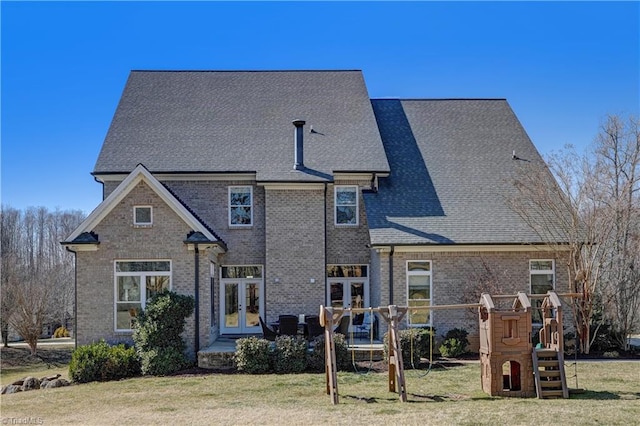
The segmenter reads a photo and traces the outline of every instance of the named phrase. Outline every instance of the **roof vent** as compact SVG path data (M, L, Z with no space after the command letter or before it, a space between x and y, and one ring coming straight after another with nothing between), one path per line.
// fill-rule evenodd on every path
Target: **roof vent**
M306 122L303 120L297 119L292 122L295 127L294 140L295 140L294 151L294 170L304 170L303 155L303 127Z

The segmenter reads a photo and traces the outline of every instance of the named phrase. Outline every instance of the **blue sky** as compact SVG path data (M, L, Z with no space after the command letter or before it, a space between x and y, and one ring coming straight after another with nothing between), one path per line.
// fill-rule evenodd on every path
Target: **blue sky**
M102 200L101 186L90 175L130 69L211 69L215 70L306 69L362 69L371 97L434 98L506 98L542 155L571 143L582 149L592 142L606 114L639 115L640 105L640 8L638 2L471 2L419 2L397 3L375 2L233 2L155 3L1 2L1 82L2 204L20 208L32 206L90 211Z

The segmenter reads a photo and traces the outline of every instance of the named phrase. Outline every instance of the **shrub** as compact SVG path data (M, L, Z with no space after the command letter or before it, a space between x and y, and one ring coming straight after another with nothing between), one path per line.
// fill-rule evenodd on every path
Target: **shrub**
M324 333L314 339L311 351L308 352L307 357L307 368L313 372L325 372L325 344ZM345 336L337 332L334 336L334 345L336 353L336 366L337 370L344 371L349 370L351 366L351 362Z
M185 319L193 313L195 304L194 298L168 291L164 291L154 296L147 305L145 310L139 312L137 324L134 328L133 339L135 343L136 351L140 359L143 374L165 375L173 373L191 365L184 353L186 346L181 336L185 325Z
M273 365L276 373L300 373L304 371L306 367L306 354L307 344L304 339L299 339L294 336L278 336L275 341L275 349L273 355Z
M431 327L423 328L412 328L398 331L403 361L403 364L418 366L421 357L427 358L431 355L432 347L432 339L435 339L435 329ZM383 336L384 356L386 361L389 357L388 332Z
M262 374L272 371L272 349L271 344L268 340L255 337L237 339L236 344L236 351L234 357L235 363L238 370L244 372L251 374Z
M461 355L465 353L468 342L467 335L468 337L468 332L463 329L455 328L448 331L444 337L443 342L439 349L440 354L445 357L456 357Z
M69 367L69 375L72 380L79 383L84 383L94 381L101 381L118 380L124 378L132 377L140 374L140 365L134 347L127 348L123 343L112 347L103 340L96 343L80 346L73 351L71 361Z
M70 333L69 332L64 326L59 326L54 332L53 337L56 338L70 337Z

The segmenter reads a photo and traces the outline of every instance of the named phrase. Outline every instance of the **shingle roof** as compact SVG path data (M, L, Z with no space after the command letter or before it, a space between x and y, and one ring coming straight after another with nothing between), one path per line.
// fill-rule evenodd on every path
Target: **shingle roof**
M152 172L256 172L258 181L306 181L331 180L333 171L389 171L388 166L361 71L133 71L130 75L94 169L94 174L128 172L141 162ZM308 172L294 171L294 119L307 120L304 135L304 162Z
M485 244L540 243L540 237L504 202L513 190L512 182L522 160L513 160L513 152L522 159L539 163L542 159L508 104L506 100L371 100L392 172L388 178L380 179L379 192L365 195L365 203L372 244Z

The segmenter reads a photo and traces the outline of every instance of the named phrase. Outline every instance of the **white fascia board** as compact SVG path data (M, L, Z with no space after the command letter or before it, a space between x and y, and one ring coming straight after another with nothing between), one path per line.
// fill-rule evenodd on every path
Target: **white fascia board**
M333 172L334 182L341 181L351 181L355 180L370 181L376 177L388 177L390 173L384 172L383 173L377 172L355 172L351 173L347 172Z
M524 244L498 244L496 245L405 245L393 245L394 253L436 253L451 252L455 253L476 252L532 252L536 251L549 252L569 250L569 247L559 246ZM390 252L391 245L373 245L372 249L382 253L386 253Z
M264 189L283 190L319 190L324 189L325 183L315 183L293 182L258 182L257 185L266 188Z
M138 165L104 201L93 211L89 215L80 225L68 238L65 242L71 242L83 232L87 232L92 230L111 212L114 207L122 201L139 182L145 181L149 186L180 218L194 230L201 232L212 241L217 241L217 238L202 225L152 174L143 165Z

